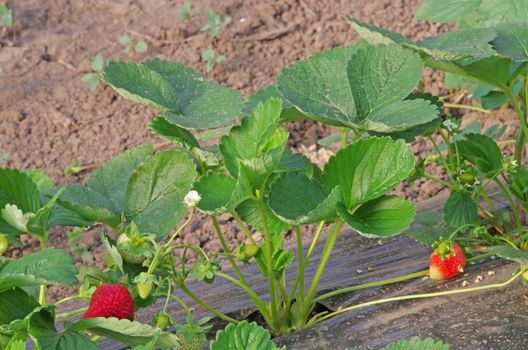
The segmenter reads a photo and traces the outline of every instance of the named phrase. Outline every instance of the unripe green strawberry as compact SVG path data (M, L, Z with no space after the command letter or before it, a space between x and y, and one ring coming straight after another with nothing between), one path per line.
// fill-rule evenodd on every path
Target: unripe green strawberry
M154 322L157 326L163 330L165 330L174 324L172 317L167 313L162 311L157 313L154 316Z
M464 185L470 185L474 184L475 180L475 175L469 172L463 172L459 177L460 183Z
M203 350L206 344L206 336L202 333L197 333L189 334L186 332L177 332L176 334L179 340L180 344L180 350Z
M9 242L6 235L4 234L0 234L0 254L2 254L7 250L9 246Z
M458 244L446 242L441 242L432 254L430 258L430 268L429 277L434 280L446 280L455 276L463 272L466 265L466 259L462 249Z
M147 299L150 295L154 287L152 283L139 283L137 285L139 296L143 299Z
M143 299L147 299L150 295L151 294L153 289L156 282L156 276L150 273L146 272L141 272L134 280L134 281L137 285L138 292L139 296Z
M133 253L130 248L131 242L126 234L122 234L118 237L117 244L117 248L124 261L125 261L131 264L142 264L146 259L146 257L142 255L138 255Z
M238 260L242 262L247 262L258 253L259 248L257 245L253 244L246 244L242 243L242 244L238 246L235 252L235 254Z

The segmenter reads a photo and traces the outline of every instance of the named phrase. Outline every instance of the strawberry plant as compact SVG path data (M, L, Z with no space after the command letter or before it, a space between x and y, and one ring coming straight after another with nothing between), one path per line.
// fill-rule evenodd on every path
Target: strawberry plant
M447 226L464 228L459 233L469 233L488 244L508 243L523 249L527 246L524 226L527 219L525 189L526 167L523 163L523 154L528 133L527 119L528 101L526 97L528 93L526 66L528 59L524 52L528 30L524 23L501 23L511 17L505 16L500 24L495 24L495 15L481 24L489 27L476 27L462 28L433 37L414 42L402 35L369 25L350 18L353 27L370 43L393 43L420 53L425 65L491 86L494 96L500 96L500 101L508 102L516 112L519 122L519 129L513 139L506 142L515 144L513 156L505 155L500 146L505 142L496 140L505 132L496 125L481 133L480 128L474 129L471 124L462 129L459 119L447 118L435 129L431 129L425 134L433 146L432 154L419 162L414 178L424 177L437 182L450 189L451 194L444 207L444 221ZM506 210L497 207L491 197L494 185L510 204ZM428 164L441 166L447 174L447 181L432 175L425 170ZM431 6L437 2L431 1L423 5Z
M208 285L220 278L245 291L273 335L281 335L320 323L328 318L359 308L403 300L443 296L503 288L519 278L528 279L528 235L526 230L528 171L522 160L527 133L527 117L526 27L523 23L464 28L415 42L403 36L350 18L353 27L363 36L366 42L322 52L282 69L274 84L245 99L238 93L180 64L151 58L140 63L119 61L97 66L101 78L126 99L158 109L159 113L148 125L153 132L174 144L174 149L155 151L152 145L136 147L116 156L91 173L85 183L56 187L41 172L0 169L0 232L10 240L26 232L39 238L41 250L17 260L0 259L0 339L2 346L16 347L30 337L37 347L93 349L100 336L111 337L130 346L191 349L204 347L207 320L194 321L187 303L172 292L177 289L215 316L230 323L211 344L212 349L243 349L251 339L258 339L266 350L276 348L265 329L225 314L209 305L206 299L189 288L191 281ZM319 293L319 284L344 226L367 238L383 239L404 232L433 248L430 270ZM488 84L510 102L517 113L521 127L515 138L514 156L504 155L497 140L503 132L497 125L486 130L462 128L459 119L443 115L443 100L419 90L426 65ZM519 268L508 281L470 288L384 298L349 306L330 313L317 313L316 303L346 292L398 282L429 274L432 279L447 279L461 272L468 261L494 255L518 262ZM78 270L66 251L47 247L49 231L54 226L87 227L104 223L100 238L107 251L103 271L88 265ZM325 141L340 140L341 148L321 169L304 156L286 148L289 135L285 123L306 119L334 126L340 133ZM451 190L441 219L430 213L420 213L412 230L416 207L408 199L389 193L396 185L422 177L436 181ZM224 273L219 262L196 244L176 244L176 239L198 212L209 217L233 274ZM245 242L231 250L217 216L230 215L247 238ZM79 285L79 293L49 305L46 286L54 284ZM266 299L251 284L239 264L254 263L267 283ZM155 315L151 325L133 321L136 310L153 304L157 299L165 299L164 309ZM406 143L423 136L433 144L433 153L417 161ZM187 324L177 326L166 308L170 300L177 302L187 314ZM64 313L55 313L57 305L78 299L86 301L89 306ZM490 194L493 183L510 204L507 209L497 208ZM323 247L312 278L306 272L317 244ZM429 166L441 166L448 176L441 179L428 172ZM311 224L317 230L306 249L303 239ZM287 231L295 237L295 249L289 249L284 243ZM212 15L208 30L228 24ZM64 319L69 319L58 331L55 322ZM253 236L258 232L264 237L259 243ZM187 253L192 252L197 260L191 263ZM444 347L426 339L423 344ZM70 317L81 314L85 317L76 321ZM413 339L410 344L421 344L422 340ZM176 334L169 332L175 324Z

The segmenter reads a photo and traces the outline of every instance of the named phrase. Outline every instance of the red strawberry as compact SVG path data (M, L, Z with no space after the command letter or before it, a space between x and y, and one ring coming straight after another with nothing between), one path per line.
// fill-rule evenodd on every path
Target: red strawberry
M90 300L88 309L83 318L107 317L114 317L120 319L126 319L133 320L135 308L134 302L128 290L125 286L118 284L103 284L95 290Z
M466 265L466 259L460 246L454 243L445 242L441 242L431 255L429 275L432 280L446 280L455 276L463 272Z

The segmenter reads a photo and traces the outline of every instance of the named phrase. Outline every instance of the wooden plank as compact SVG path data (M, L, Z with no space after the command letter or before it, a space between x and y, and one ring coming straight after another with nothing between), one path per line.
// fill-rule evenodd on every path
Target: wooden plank
M326 321L316 326L276 340L292 349L377 349L394 340L414 335L431 336L447 341L456 349L506 349L503 345L508 344L507 349L528 349L528 313L524 304L523 293L528 292L518 283L507 289L494 292L393 303L347 313ZM418 271L427 267L430 250L404 236L386 239L382 241L364 238L345 229L341 234L319 286L319 294L342 287L399 276ZM468 275L446 283L439 283L423 278L388 286L367 289L326 300L323 304L331 310L365 301L397 295L452 289L460 287L463 278L472 281L480 274L487 276L482 283L490 283L507 279L515 267L503 261L488 261L468 268ZM254 309L252 302L240 288L223 279L218 279L214 284L190 283L190 288L220 311L240 319L247 317ZM267 283L254 264L243 268L244 273L258 295L268 300ZM150 307L139 311L136 320L149 323L153 314L163 308L163 300ZM306 271L306 281L307 287L317 268L323 244L319 244ZM438 209L446 199L442 196L421 203L420 210ZM210 315L177 290L176 295L183 297L195 309L194 316L198 318ZM123 345L105 338L99 343L100 349L124 349ZM184 322L184 313L178 305L171 303L168 310L179 322ZM293 265L288 268L288 274L294 274L297 267ZM491 276L486 274L491 268L497 273ZM215 327L223 327L220 321Z

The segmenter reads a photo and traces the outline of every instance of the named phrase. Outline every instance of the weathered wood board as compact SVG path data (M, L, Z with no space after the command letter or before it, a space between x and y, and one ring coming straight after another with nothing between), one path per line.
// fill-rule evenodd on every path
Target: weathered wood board
M413 336L428 336L443 340L451 345L451 349L482 350L528 350L528 308L525 297L528 292L528 287L517 281L505 288L493 291L382 304L346 313L294 334L276 339L278 343L286 345L290 350L353 349L378 349L395 340ZM363 238L349 231L343 231L336 245L335 251L320 282L320 293L347 286L395 277L427 268L430 250L407 237L401 236L380 241ZM475 279L480 275L483 279L478 285L501 282L508 279L517 266L505 260L488 260L467 267L466 274L448 282L435 282L425 277L384 287L371 288L329 299L322 304L333 310L366 301L399 295L432 292L460 288L464 279L472 284L466 288L475 286ZM220 311L242 318L253 311L252 303L242 290L228 281L219 279L212 285L193 283L190 287ZM267 284L254 265L242 268L249 282L258 294L267 299ZM161 300L157 305L138 311L137 320L148 323L155 312L162 308ZM317 267L322 248L321 243L307 269L307 286ZM182 322L184 318L183 310L176 304L170 304L168 311ZM98 345L103 349L124 349L122 345L110 340L103 340ZM195 314L197 318L208 315L204 310L189 302L196 309ZM439 205L440 200L422 205L421 210ZM290 274L297 270L294 264L289 269Z

